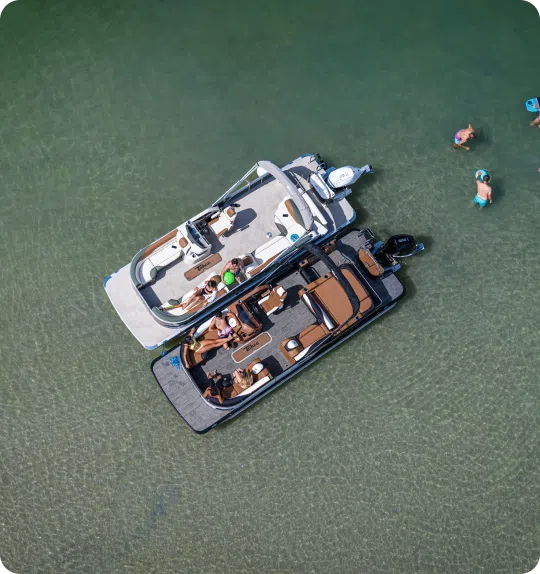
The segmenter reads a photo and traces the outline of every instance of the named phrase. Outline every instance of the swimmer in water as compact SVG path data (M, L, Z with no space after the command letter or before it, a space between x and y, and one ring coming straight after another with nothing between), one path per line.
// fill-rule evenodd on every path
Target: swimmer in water
M532 103L532 108L536 109L539 113L538 117L533 120L530 124L531 127L537 126L536 127L540 128L540 112L539 99L537 98L535 102Z
M490 184L490 175L484 170L478 170L475 175L477 186L477 193L473 200L477 204L481 207L485 207L488 203L492 203L492 190Z
M463 129L456 132L454 140L453 149L462 148L468 151L471 149L464 145L467 141L471 139L475 139L475 134L474 129L470 123L467 128Z

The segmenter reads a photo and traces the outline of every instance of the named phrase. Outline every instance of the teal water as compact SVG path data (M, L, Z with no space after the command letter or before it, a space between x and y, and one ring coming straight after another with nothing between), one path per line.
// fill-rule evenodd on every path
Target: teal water
M398 2L288 2L56 1L19 0L6 8L0 21L0 239L2 322L0 336L2 424L0 558L15 574L294 572L523 574L540 558L539 497L539 324L537 240L540 215L540 131L530 128L524 101L539 94L535 59L539 46L540 19L530 3L515 1ZM205 207L260 158L283 164L309 151L337 165L374 163L377 174L358 183L353 198L360 226L369 224L382 236L404 231L422 238L429 249L403 269L409 295L398 308L231 423L200 438L191 432L170 406L149 373L152 354L141 348L116 316L102 288L103 278L129 261L136 251ZM483 211L472 206L475 170L481 167L493 173L494 204ZM481 134L470 153L448 150L454 132L471 122Z

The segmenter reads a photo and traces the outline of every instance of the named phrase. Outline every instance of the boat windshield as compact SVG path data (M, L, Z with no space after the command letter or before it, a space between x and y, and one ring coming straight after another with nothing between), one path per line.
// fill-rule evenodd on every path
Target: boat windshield
M186 226L190 240L198 246L203 249L207 247L205 243L203 241L200 234L199 233L195 227L189 223Z

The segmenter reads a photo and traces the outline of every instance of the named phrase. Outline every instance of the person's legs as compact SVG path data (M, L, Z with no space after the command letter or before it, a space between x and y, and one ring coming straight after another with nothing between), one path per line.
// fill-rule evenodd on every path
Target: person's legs
M181 304L181 308L185 310L189 308L194 306L204 300L204 297L193 294L193 295L189 297L186 301Z
M202 346L198 351L200 353L206 352L206 351L223 346L227 344L231 338L232 337L229 337L221 339L207 341L203 341L201 342Z

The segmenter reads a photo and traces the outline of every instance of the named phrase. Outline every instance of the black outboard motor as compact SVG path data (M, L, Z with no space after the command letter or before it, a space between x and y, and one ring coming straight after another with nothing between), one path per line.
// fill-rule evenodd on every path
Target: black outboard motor
M411 235L401 234L403 235L395 235L389 238L382 248L381 253L391 257L407 257L418 251L418 245L414 237ZM421 244L423 250L423 245Z

